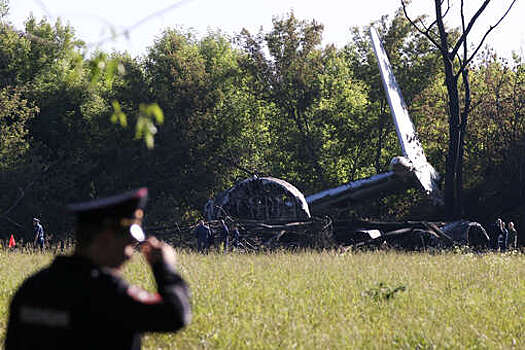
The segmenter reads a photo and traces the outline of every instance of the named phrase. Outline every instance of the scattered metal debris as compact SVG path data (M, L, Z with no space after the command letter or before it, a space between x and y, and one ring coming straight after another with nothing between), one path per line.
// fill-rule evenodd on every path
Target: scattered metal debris
M227 216L225 220L229 227L238 226L240 233L240 238L236 243L230 236L230 249L246 251L263 251L281 249L326 249L338 247L351 247L355 249L381 249L385 248L409 250L446 249L461 245L469 246L475 249L484 249L488 247L489 239L485 229L477 222L462 220L448 223L423 221L391 222L364 220L353 220L333 222L330 217L326 216L294 221L279 219L268 221L253 219L236 220ZM194 248L196 244L196 238L194 234L195 225L185 227L177 225L161 227L150 227L145 230L179 247ZM208 222L214 237L211 243L212 249L220 249L219 231L220 233L220 220L213 220Z

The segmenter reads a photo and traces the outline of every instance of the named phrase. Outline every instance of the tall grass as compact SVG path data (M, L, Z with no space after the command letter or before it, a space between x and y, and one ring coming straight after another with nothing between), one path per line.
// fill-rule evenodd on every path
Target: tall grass
M452 252L433 254L422 253L376 252L342 253L331 252L280 252L265 254L215 254L203 255L187 252L179 252L179 269L191 286L194 318L191 326L177 334L145 334L143 349L367 349L388 348L409 349L420 348L525 349L525 256L511 253L478 255ZM8 253L0 251L0 338L3 343L9 299L20 282L32 272L51 261L51 254ZM154 289L154 282L147 266L139 255L126 267L125 275L130 282Z

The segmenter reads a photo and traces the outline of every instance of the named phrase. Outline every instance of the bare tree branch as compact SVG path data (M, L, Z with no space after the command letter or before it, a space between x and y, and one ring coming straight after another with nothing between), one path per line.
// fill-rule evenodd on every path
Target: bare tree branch
M128 37L130 32L134 30L141 25L146 22L165 13L182 6L189 2L195 1L193 0L180 0L178 2L145 17L131 26L116 34L101 40L93 44L87 46L99 46L103 44L108 41L113 40L117 37L124 35L124 36Z
M178 2L145 17L134 24L126 28L120 32L96 42L87 44L87 47L96 47L101 45L109 41L121 36L128 36L130 32L134 30L141 25L146 22L165 13L182 6L189 2L193 1L195 0L180 0ZM19 36L23 36L32 41L42 44L54 45L57 46L57 43L24 31L15 29L15 28L7 24L2 23L2 27L6 28L12 31L17 33ZM50 19L53 20L54 16L50 13L41 0L37 0L40 6Z
M459 61L460 65L460 67L463 66L463 62L467 60L467 36L465 36L465 39L463 43L463 56L462 58L458 51L456 55ZM464 0L461 0L460 14L461 18L462 32L465 32L466 26L465 26L464 5ZM458 78L460 73L459 71L455 78Z
M16 207L25 195L25 194L24 190L20 187L18 188L20 192L19 196L14 202L6 211L1 214L2 216L6 216L10 211ZM30 183L26 188L30 186L34 183L34 181Z
M477 47L473 53L463 64L460 68L460 70L458 73L459 75L461 70L462 70L471 62L483 45L484 42L487 37L491 31L497 27L502 21L510 11L513 6L517 0L513 0L506 11L503 15L498 21L495 25L489 27L489 28L485 34Z
M447 0L447 9L441 16L442 19L444 19L447 15L449 11L451 8L450 4L450 0ZM445 0L441 0L440 5L441 6L443 5L444 1ZM436 21L435 20L433 24L435 24Z
M38 179L39 178L35 178L29 182L24 188L18 186L19 193L18 198L14 202L7 210L0 214L0 218L2 218L6 220L19 227L24 227L9 217L8 215L21 201L24 198L26 191L30 189ZM53 163L49 165L43 167L40 176L45 174L52 168L62 161L62 159L58 159Z
M454 56L450 56L448 50L448 44L447 40L448 34L445 30L441 8L443 1L439 2L435 0L436 19L439 32L439 35L441 43L438 47L439 47L441 51L443 56L447 56L449 61Z
M437 22L436 20L433 22L427 27L426 26L422 19L423 18L419 18L419 22L424 29L425 29L425 33L430 33L432 28Z
M431 33L430 32L432 28L437 22L437 20L434 20L430 25L426 26L421 18L420 17L419 21L427 33ZM446 11L443 15L443 19L447 14L450 9L450 0L447 0L448 4L447 10ZM406 17L408 18L406 11L404 11ZM444 1L444 0L442 0L441 3L442 5Z
M33 180L23 189L20 187L18 188L20 192L18 197L10 207L4 212L0 214L0 218L2 218L8 221L14 225L21 228L25 228L23 226L12 219L8 216L9 212L15 208L21 201L24 197L25 195L25 191L35 183L35 180Z
M442 50L442 48L440 44L433 38L432 38L430 34L431 32L430 30L432 26L436 23L436 21L431 24L428 28L425 27L421 19L420 21L422 24L424 29L427 29L424 31L419 28L419 27L409 16L406 9L406 5L405 0L401 0L402 7L406 18L416 30L426 37L440 50Z
M467 36L471 30L474 24L487 7L491 0L485 0L483 3L471 19L467 27L463 31L462 35L461 36L458 40L451 53L454 57L458 51L460 47L466 39ZM462 6L462 11L463 9L463 4Z
M456 55L459 61L460 65L462 65L463 59L460 55L459 53Z
M6 216L0 216L0 218L4 219L9 222L18 227L23 228L25 227L12 219Z
M461 0L461 6L460 10L462 29L463 34L466 30L465 24L464 7L464 0ZM465 36L463 44L464 50L464 58L466 61L467 55L467 36Z
M451 8L450 4L450 0L447 0L447 9L443 15L442 18L445 18L446 17L448 13Z

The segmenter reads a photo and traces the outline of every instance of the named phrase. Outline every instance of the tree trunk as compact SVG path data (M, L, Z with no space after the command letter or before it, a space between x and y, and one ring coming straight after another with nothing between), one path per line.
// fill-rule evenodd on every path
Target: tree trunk
M465 96L464 97L464 103L460 126L460 135L458 147L457 169L456 188L456 193L457 213L460 217L464 215L464 207L463 184L463 166L464 154L465 140L467 129L468 117L470 110L471 96L468 73L469 73L468 68L465 68L462 72L462 76Z
M448 34L445 29L441 7L442 5L442 0L435 0L436 20L439 32L440 48L444 66L445 80L449 99L448 103L449 107L449 142L448 153L446 161L445 187L444 191L445 211L446 216L450 219L454 219L457 215L456 198L456 181L457 171L458 147L460 139L460 109L459 104L458 81L453 69L454 55L449 52Z
M445 71L446 75L446 83L449 99L448 103L449 107L449 145L446 163L445 190L444 190L446 214L449 219L454 219L458 217L457 194L456 184L457 185L459 145L460 143L460 115L459 96L457 84L457 78L454 76L452 64L447 54L444 58Z

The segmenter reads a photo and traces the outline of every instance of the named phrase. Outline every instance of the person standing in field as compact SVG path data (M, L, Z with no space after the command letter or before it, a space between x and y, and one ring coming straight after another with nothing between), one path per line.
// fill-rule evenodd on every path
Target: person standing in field
M518 245L517 241L518 237L518 234L516 230L513 222L512 221L507 224L508 238L508 245L509 249L517 249Z
M222 219L220 220L219 235L219 242L222 242L224 251L225 253L228 249L229 243L229 230L224 220Z
M235 224L232 231L233 237L233 246L236 248L238 248L240 244L240 234L239 229L237 224Z
M497 250L499 247L499 238L503 233L504 223L501 218L497 218L490 231L490 237L489 245L490 249Z
M523 234L523 230L518 231L516 228L516 248L519 249L525 246L525 235Z
M40 220L36 218L33 218L33 232L35 236L34 237L34 244L39 246L41 251L45 250L44 249L45 239L44 234L44 230L41 224L40 225Z
M25 280L11 301L5 344L5 350L24 349L140 349L142 332L174 332L188 325L191 319L191 309L189 301L189 289L186 283L175 270L176 256L173 247L152 237L146 238L141 226L144 213L143 209L147 196L147 188L142 189L98 200L70 205L68 209L76 215L76 246L73 256L57 256L51 265ZM122 268L133 254L138 244L142 244L142 253L151 268L157 284L158 293L150 293L137 286L129 284L122 279Z
M211 235L210 227L205 224L204 220L200 220L194 232L197 239L197 248L200 253L204 252L208 250L210 245Z
M500 218L499 225L499 231L497 240L498 250L502 252L507 250L508 244L508 232L506 228L505 229L505 224Z

